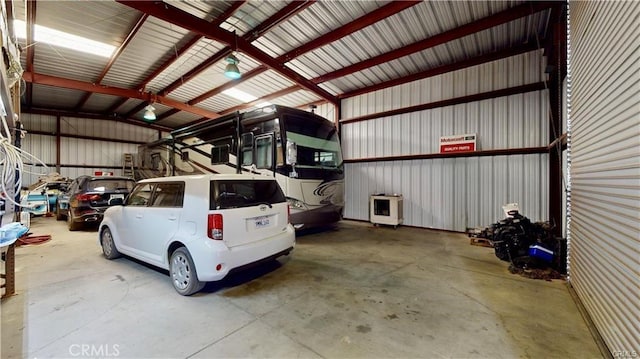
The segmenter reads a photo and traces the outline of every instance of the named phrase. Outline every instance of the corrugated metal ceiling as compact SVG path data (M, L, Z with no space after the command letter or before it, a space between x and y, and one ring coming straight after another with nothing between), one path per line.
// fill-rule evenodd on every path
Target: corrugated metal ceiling
M546 33L551 4L543 11L535 12L519 19L465 36L459 36L442 44L388 59L370 67L354 68L353 72L310 86L303 84L300 89L271 100L270 95L297 84L280 70L287 67L303 78L310 80L347 67L352 67L376 56L402 50L411 45L449 31L454 33L463 26L520 6L524 1L431 1L416 4L365 27L375 10L393 3L386 1L320 1L298 6L286 1L250 1L237 3L232 1L164 1L172 16L164 20L149 15L137 32L130 32L144 14L125 1L40 1L36 3L36 24L101 41L118 47L127 41L120 54L112 59L87 54L42 43L34 45L34 73L50 76L57 87L27 83L33 90L24 92L22 109L39 108L64 110L68 113L90 113L133 118L141 121L145 99L93 94L84 103L80 100L87 92L78 90L78 85L64 79L76 80L90 85L104 77L99 84L114 87L116 94L129 94L128 90L140 91L140 96L152 100L157 94L216 114L247 106L243 102L220 93L210 93L213 89L232 87L223 75L226 54L235 49L240 62L238 66L243 74L265 65L271 69L238 81L235 87L258 98L269 98L269 102L297 107L324 100L321 89L336 97L351 91L364 89L381 83L529 42L542 42ZM269 29L248 45L272 60L264 64L251 57L234 43L229 44L191 32L170 22L177 17L190 16L218 25L212 32L224 37L234 31L240 37L252 35L251 31L261 27ZM158 120L158 124L174 128L203 117L183 110ZM327 36L335 37L284 63L276 58ZM16 18L26 19L25 2L12 2ZM22 52L22 67L27 70L27 49ZM155 104L159 114L173 109ZM197 72L199 65L208 61L213 63ZM540 4L527 3L532 9ZM153 3L147 2L144 7L151 8Z

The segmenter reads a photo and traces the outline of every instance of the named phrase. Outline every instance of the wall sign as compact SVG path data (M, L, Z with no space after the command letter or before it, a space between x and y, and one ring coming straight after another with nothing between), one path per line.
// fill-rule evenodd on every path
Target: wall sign
M444 136L440 137L440 153L468 152L476 150L476 134L465 134L461 135Z

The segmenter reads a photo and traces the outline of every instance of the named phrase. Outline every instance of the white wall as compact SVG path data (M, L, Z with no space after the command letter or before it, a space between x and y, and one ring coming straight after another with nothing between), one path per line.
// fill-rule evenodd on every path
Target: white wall
M386 162L362 162L346 164L346 218L368 220L368 196L374 193L403 193L405 225L463 231L468 227L486 226L502 218L501 205L511 202L518 202L524 215L536 221L548 219L548 154L532 154L489 157L433 159ZM342 124L342 142L345 159L364 159L377 157L439 153L439 136L469 133L478 134L478 150L509 149L547 146L549 142L548 133L548 92L544 90L358 122ZM343 100L342 105L342 120L390 110L538 82L544 79L544 61L541 50L528 53Z
M569 145L570 177L570 207L568 228L569 280L597 329L614 358L637 358L640 354L640 85L640 27L637 22L640 17L640 2L634 1L619 2L571 1L569 5L570 35L570 54L569 63L571 72Z
M62 136L60 142L60 153L61 175L71 178L86 174L92 174L96 171L111 171L118 175L122 175L122 153L137 153L138 144L132 143L113 142L108 139L114 139L135 142L149 142L158 138L158 131L152 129L106 120L85 119L61 117L60 129ZM21 117L23 125L27 131L47 132L52 135L27 133L22 142L22 149L32 154L46 164L51 166L47 168L27 166L23 178L23 185L28 185L34 183L40 175L56 172L56 116L28 114L24 113ZM64 134L105 138L105 141L67 137ZM119 167L114 169L109 167ZM92 166L87 168L83 166Z

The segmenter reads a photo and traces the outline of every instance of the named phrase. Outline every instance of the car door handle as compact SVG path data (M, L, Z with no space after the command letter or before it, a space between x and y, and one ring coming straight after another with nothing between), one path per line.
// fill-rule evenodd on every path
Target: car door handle
M135 218L136 217L138 219L144 218L143 217L143 215L141 214L136 214Z
M170 216L169 215L168 220L173 221L174 221L178 218L175 216Z

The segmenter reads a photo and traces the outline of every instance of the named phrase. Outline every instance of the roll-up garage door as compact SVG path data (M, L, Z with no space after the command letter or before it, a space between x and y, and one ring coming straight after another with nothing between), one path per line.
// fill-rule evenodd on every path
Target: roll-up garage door
M569 150L570 162L570 183L569 270L570 282L614 357L640 358L640 80L640 1L611 2L589 1L571 1L569 5L570 36L569 40L570 54L569 60L571 85L570 140Z

